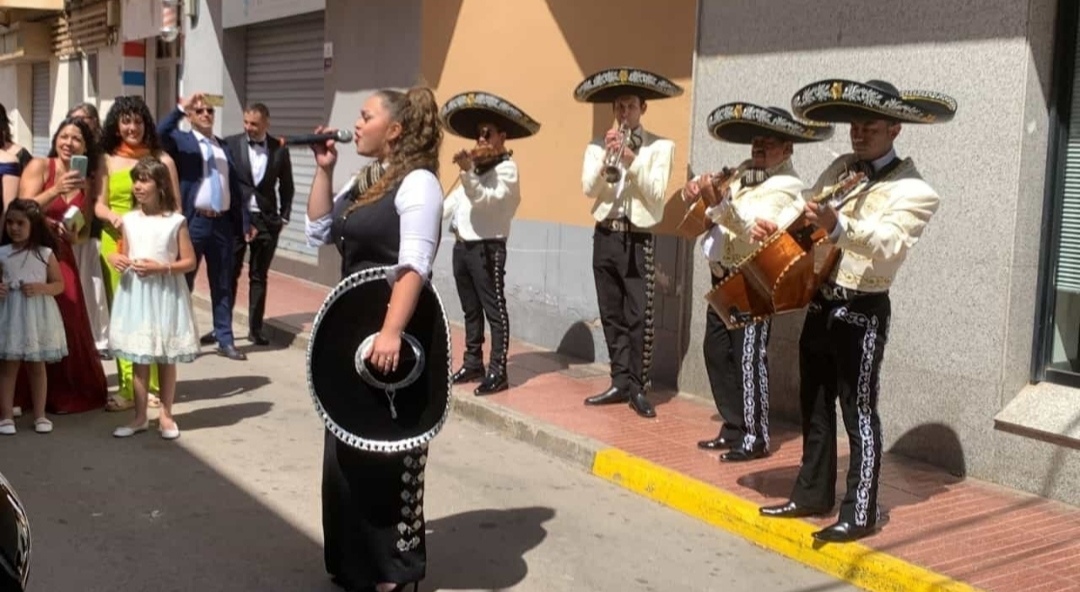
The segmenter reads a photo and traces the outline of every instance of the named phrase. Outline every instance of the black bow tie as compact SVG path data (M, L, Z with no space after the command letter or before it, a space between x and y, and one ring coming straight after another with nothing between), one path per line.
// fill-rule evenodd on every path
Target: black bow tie
M265 140L261 141L253 140L249 139L248 142L249 146L260 146L264 147L266 146L266 142Z

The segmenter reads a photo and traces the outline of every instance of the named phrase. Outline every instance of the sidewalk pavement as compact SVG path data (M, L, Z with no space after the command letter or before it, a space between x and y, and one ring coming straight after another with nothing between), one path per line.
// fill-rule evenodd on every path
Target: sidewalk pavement
M798 520L769 519L758 516L759 505L786 501L802 455L798 427L772 423L773 455L750 463L719 463L717 453L696 449L696 441L714 436L718 430L716 410L710 400L656 389L648 395L657 408L657 418L642 419L626 406L584 407L582 399L609 387L606 365L586 363L513 340L509 357L510 390L486 397L472 396L473 384L454 388L454 411L580 465L595 475L867 590L900 592L913 590L1054 592L1080 590L1080 508L966 478L958 478L929 465L886 453L881 476L880 503L890 519L882 531L853 544L816 544L809 534L836 519L836 512L826 518ZM265 335L274 342L306 349L311 323L330 288L272 271L269 283ZM234 316L238 338L247 334L247 273L242 273ZM194 294L197 306L208 307L208 285L200 271ZM453 325L454 368L460 363L463 340L462 328ZM838 496L843 496L846 457L839 460ZM446 308L458 306L455 294L442 294Z

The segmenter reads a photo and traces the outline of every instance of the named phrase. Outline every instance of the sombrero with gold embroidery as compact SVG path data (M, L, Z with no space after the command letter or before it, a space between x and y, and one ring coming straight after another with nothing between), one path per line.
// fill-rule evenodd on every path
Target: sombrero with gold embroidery
M470 91L455 95L445 103L440 111L440 118L447 129L456 135L475 140L478 136L478 126L484 122L490 122L506 133L508 139L516 139L530 136L538 132L541 125L515 105L504 99L491 93L479 91Z
M655 100L680 96L683 92L682 88L663 76L638 68L621 67L603 70L590 75L575 88L574 97L578 102L611 103L621 96L635 95L644 100Z
M935 91L912 90L899 91L892 83L878 80L871 80L864 83L840 79L828 79L810 84L797 91L792 99L792 108L796 116L811 120L830 122L848 122L859 119L889 119L904 123L927 124L949 122L955 114L958 105L953 98Z
M764 107L746 102L733 102L719 106L710 113L707 119L707 126L711 135L718 140L740 144L750 144L755 136L770 136L793 142L801 143L821 141L831 137L835 128L830 124L800 120L794 117L787 111L778 107Z

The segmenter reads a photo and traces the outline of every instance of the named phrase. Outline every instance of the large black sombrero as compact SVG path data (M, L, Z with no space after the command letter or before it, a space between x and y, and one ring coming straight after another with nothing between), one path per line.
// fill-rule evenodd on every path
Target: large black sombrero
M25 590L28 579L31 548L31 536L29 524L24 507L11 485L1 473L0 476L0 590L20 592Z
M915 90L900 91L891 83L875 80L864 83L840 79L828 79L810 84L797 91L792 99L792 109L797 116L811 120L843 123L858 119L875 118L884 118L906 123L927 124L949 122L955 114L958 105L953 98L939 92Z
M345 444L361 450L386 453L402 452L427 444L441 430L449 415L451 382L450 363L450 336L444 308L437 292L430 283L425 283L414 312L402 336L399 369L388 374L372 369L363 358L383 324L392 288L387 278L391 268L379 267L354 273L341 281L328 295L314 320L307 355L308 385L318 413L330 432Z
M621 96L635 95L644 100L655 100L680 96L683 92L682 88L663 76L642 69L622 67L603 70L590 75L575 88L574 97L578 102L611 103Z
M741 144L750 144L755 136L770 136L798 143L822 141L832 136L835 127L830 124L805 121L794 118L788 111L777 107L764 107L745 102L734 102L719 106L710 113L707 119L707 125L710 135L719 140Z
M470 91L453 96L445 103L440 111L440 117L444 125L455 135L475 140L478 136L477 126L481 123L489 120L507 134L507 139L516 139L530 136L538 132L540 124L534 120L518 107L506 100L491 93L479 91Z

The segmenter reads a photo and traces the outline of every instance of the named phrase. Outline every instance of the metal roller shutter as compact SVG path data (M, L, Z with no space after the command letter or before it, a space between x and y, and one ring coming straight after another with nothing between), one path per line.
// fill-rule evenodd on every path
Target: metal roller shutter
M32 150L33 155L43 157L47 155L51 147L51 132L50 128L51 108L50 64L46 62L32 64L32 113L31 118Z
M245 96L247 102L262 102L269 108L271 121L270 133L276 135L306 134L325 121L323 64L324 12L309 14L252 26L247 29ZM290 223L280 234L278 247L313 262L317 259L317 249L307 246L304 231L307 198L316 167L311 149L307 147L290 148L296 194L293 203Z

